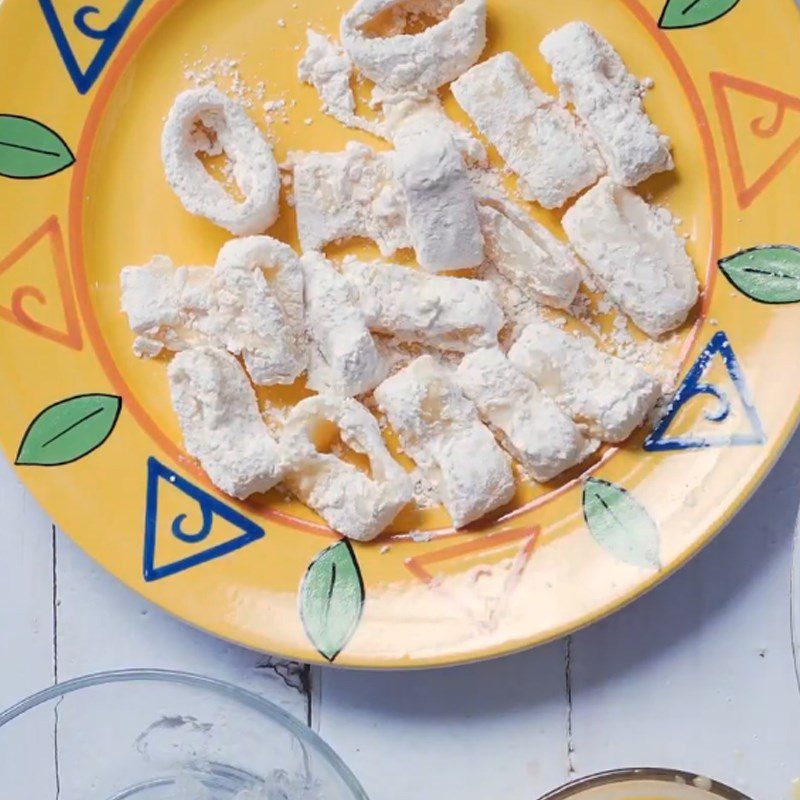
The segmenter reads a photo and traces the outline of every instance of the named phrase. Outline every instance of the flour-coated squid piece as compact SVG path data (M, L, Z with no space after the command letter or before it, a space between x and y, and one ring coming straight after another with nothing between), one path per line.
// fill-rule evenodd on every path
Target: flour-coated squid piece
M545 322L535 322L527 326L508 353L510 362L527 376L544 392L554 399L561 409L593 437L613 444L624 441L640 426L661 396L661 385L641 368L599 350L594 341L586 336L569 333Z
M281 433L280 443L288 465L285 483L300 500L320 514L332 529L356 541L370 541L379 535L394 519L412 497L412 483L405 470L389 453L376 420L364 406L352 399L321 395L301 401L291 412ZM320 452L315 441L316 428L327 423L335 424L344 443L354 451L368 456L371 476L331 452Z
M376 401L397 434L403 451L413 459L426 477L438 490L455 527L462 527L509 502L515 493L515 484L510 459L498 445L489 429L483 424L473 403L465 396L448 371L429 356L422 356L381 384L374 393Z
M414 90L423 94L433 91L456 78L477 61L486 44L486 0L415 0L359 0L342 18L340 32L342 44L359 70L382 89L397 92ZM399 21L404 13L425 13L442 19L417 35L391 31L388 35L372 35L367 31L369 24L396 11Z
M313 152L293 154L294 196L299 238L303 251L320 251L329 243L354 237L366 237L376 242L383 257L391 256L399 249L412 246L406 223L406 206L402 191L394 177L392 169L392 153L379 153L360 143L350 141L342 152Z
M557 208L598 179L607 170L599 152L581 123L554 98L540 89L518 58L511 53L505 51L473 67L452 84L453 95L481 132L496 148L513 172L519 176L519 189L525 199L538 202L545 208Z
M350 397L366 393L379 384L386 374L386 368L358 303L358 297L354 289L341 273L319 253L305 253L301 259L305 280L306 323L310 342L308 377L307 385L311 390L341 396Z
M395 151L393 155L394 173L406 199L408 232L420 266L430 272L465 269L479 266L484 258L484 242L478 215L477 201L464 159L450 130L427 114L413 114L394 130Z
M419 342L432 345L446 351L465 352L495 345L504 323L504 315L496 301L491 286L486 282L472 279L435 275L395 264L379 262L367 263L347 258L342 266L342 272L358 294L360 306L370 330L394 337L397 341Z
M634 192L605 178L578 200L563 218L562 224L573 245L590 271L610 297L646 335L656 338L681 326L698 300L699 285L694 265L686 249L686 241L676 232L674 219L664 210L651 206Z
M598 446L597 442L586 438L575 423L560 409L555 402L512 364L498 348L478 350L466 356L458 367L456 379L463 391L476 405L482 418L490 427L505 450L517 460L529 476L540 482L549 481L585 460Z
M567 309L576 297L582 278L580 262L572 249L516 205L502 198L493 196L480 198L479 215L485 243L486 257L503 277L540 303L554 308Z
M308 361L308 349L305 330L304 277L298 256L290 246L268 236L254 236L228 241L219 252L214 278L217 300L221 309L233 309L226 317L227 348L233 352L242 353L249 373L257 385L291 384L305 371Z
M168 374L172 403L180 424L186 450L198 460L214 485L226 493L244 500L252 494L269 490L283 477L285 467L278 445L273 439L260 413L255 393L244 371L236 358L223 350L207 347L191 348L176 355L168 367Z
M571 104L597 144L613 179L624 186L635 186L654 174L674 169L670 139L661 133L647 115L642 102L646 86L630 73L619 54L603 36L585 22L574 21L549 34L540 44L540 51L552 68L554 81L559 87L562 101Z
M291 384L306 369L308 357L304 320L304 280L298 257L290 247L267 236L232 240L221 249L216 267L176 267L167 256L156 256L147 265L126 267L121 272L122 308L137 336L133 349L136 355L154 357L164 349L178 352L200 345L222 348L242 358L253 382L258 385Z
M280 176L272 148L241 105L213 87L186 90L177 97L170 111L162 133L162 154L167 180L188 212L207 219L239 236L262 233L276 221L279 211ZM244 197L242 202L237 201L223 186L210 175L198 157L198 153L216 154L225 153L232 163L233 175Z

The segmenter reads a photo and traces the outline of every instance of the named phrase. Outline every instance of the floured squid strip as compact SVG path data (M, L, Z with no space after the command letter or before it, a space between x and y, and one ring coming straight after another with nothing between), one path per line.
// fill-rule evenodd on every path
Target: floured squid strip
M299 237L303 251L321 250L329 243L355 237L365 237L376 242L383 257L389 257L399 249L412 246L406 223L406 204L403 194L394 177L392 166L392 154L376 152L362 144L351 141L341 153L296 153L291 156L294 166L294 194Z
M516 56L505 51L472 68L452 84L453 95L481 132L495 147L511 169L519 178L519 191L525 199L536 202L549 209L560 207L569 199L597 181L606 169L602 157L583 127L568 110L539 88Z
M249 374L257 385L291 384L307 369L308 351L305 328L304 279L298 256L289 246L270 237L261 236L232 240L224 245L218 256L214 279L217 300L225 318L226 347L232 352L242 354Z
M375 399L399 437L402 448L417 464L426 477L438 490L456 528L460 528L509 502L514 495L515 487L510 459L497 444L491 432L482 422L474 405L467 399L448 372L429 356L423 356L384 382L375 390Z
M300 500L320 514L332 529L356 541L370 541L380 534L412 498L412 484L408 475L389 453L376 420L361 404L352 399L318 396L301 401L291 412L281 433L281 448L288 461L285 483ZM334 453L320 452L315 441L316 428L327 423L333 423L338 429L345 445L369 458L371 475L366 474Z
M224 350L199 346L177 354L168 367L168 374L172 403L179 420L187 453L197 458L214 485L227 494L243 500L255 493L267 491L283 478L285 466L281 458L279 447L272 438L259 410L255 393L238 361Z
M366 263L350 258L343 263L342 272L355 289L368 326L373 331L394 336L397 340L427 343L445 350L464 352L495 345L504 321L503 312L495 300L491 287L485 282L471 279L430 275L407 267L381 262Z
M279 211L280 176L272 148L242 106L213 87L185 91L177 97L170 111L162 133L162 156L168 182L189 213L206 218L238 236L252 235L264 232L276 221ZM232 163L233 175L244 197L242 202L237 201L224 187L209 174L197 154L219 155L223 151Z
M385 377L386 367L380 357L374 340L367 326L365 316L359 307L357 294L348 282L323 255L311 252L301 258L305 279L306 322L310 343L308 378L307 386L314 391L348 397L362 394L371 390Z
M479 267L484 257L484 244L478 216L476 199L464 160L451 133L445 127L433 123L428 114L409 116L394 132L395 151L393 155L394 173L405 195L408 231L420 266L431 272Z
M475 403L483 420L491 427L501 444L523 468L530 477L542 482L548 481L585 460L598 446L598 442L587 439L572 420L562 411L555 402L512 364L500 350L495 348L479 350L466 356L457 370L456 379L463 392Z
M604 179L573 206L564 217L563 226L576 250L608 295L632 320L645 333L654 338L681 326L698 300L699 286L694 266L686 250L686 242L675 230L674 221L668 212L650 206L636 194L608 179Z
M569 308L576 296L582 279L580 262L570 247L558 239L547 229L510 202L495 198L480 198L479 213L485 244L487 258L506 279L541 304L560 309Z
M628 71L620 56L606 39L585 22L572 22L548 35L540 44L540 52L552 67L554 81L560 88L562 101L572 104L596 142L608 166L612 179L625 186L635 186L654 174L674 169L670 139L661 133L648 116L643 107L644 85Z
M585 427L590 436L612 443L624 441L641 425L661 395L661 389L657 381L641 369L620 359L600 351L591 338L569 333L543 322L535 322L527 326L509 352L510 361L548 395L577 423Z

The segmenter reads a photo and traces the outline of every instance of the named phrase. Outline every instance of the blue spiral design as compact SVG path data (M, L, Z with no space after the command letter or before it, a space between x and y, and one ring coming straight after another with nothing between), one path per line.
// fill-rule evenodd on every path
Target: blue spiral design
M91 15L95 15L100 14L100 10L97 6L87 5L78 9L74 15L74 23L79 32L90 38L98 40L103 40L109 37L114 27L114 22L104 28L93 27L86 19Z
M190 544L199 543L206 539L211 532L213 525L214 518L213 510L204 504L200 504L203 518L201 528L195 533L187 533L183 528L184 524L188 518L188 514L181 514L172 522L172 533L175 538L185 543Z
M708 395L716 399L718 402L717 408L704 411L704 418L710 422L719 423L723 422L730 416L731 410L731 403L726 394L715 386L708 384L698 384L695 390L695 394L703 394Z

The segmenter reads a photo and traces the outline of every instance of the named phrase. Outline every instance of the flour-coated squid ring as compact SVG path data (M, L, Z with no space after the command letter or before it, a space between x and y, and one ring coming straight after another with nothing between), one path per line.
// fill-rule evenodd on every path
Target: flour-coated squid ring
M261 234L277 220L279 209L280 176L272 148L242 106L212 86L185 91L177 97L169 113L162 135L162 154L167 180L188 212L206 218L237 236ZM244 197L242 202L237 201L224 187L210 175L198 157L198 153L216 155L223 151L232 163L233 175Z
M292 410L281 433L280 445L288 467L284 482L299 499L319 513L334 530L356 541L370 541L380 534L412 498L412 486L410 478L404 469L391 455L384 441L377 421L364 406L352 399L320 395L302 401ZM340 432L342 441L353 450L369 457L371 476L332 453L320 452L314 440L316 427L325 422L334 424Z
M476 62L486 45L486 0L463 0L454 5L447 15L436 24L417 34L400 34L389 36L369 36L364 27L383 13L401 6L404 0L359 0L342 19L340 29L341 42L351 59L362 73L383 89L392 92L415 90L428 93L454 80ZM436 11L451 4L434 1L420 7L420 11Z

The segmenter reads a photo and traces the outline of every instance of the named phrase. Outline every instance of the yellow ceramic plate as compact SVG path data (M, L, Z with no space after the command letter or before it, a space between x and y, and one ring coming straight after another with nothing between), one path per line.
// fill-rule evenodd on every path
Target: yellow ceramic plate
M737 509L776 458L797 420L800 383L800 263L797 200L800 159L800 17L788 0L612 0L563 0L547 3L489 0L489 52L515 51L545 88L553 86L535 45L549 30L572 19L585 19L609 37L635 73L657 82L646 103L657 124L673 137L678 170L641 188L679 215L705 289L704 302L676 340L683 384L661 425L602 457L587 473L548 487L522 485L513 506L489 522L454 535L440 509L405 515L379 543L350 548L304 507L275 495L239 505L215 491L184 453L168 401L164 362L137 361L131 354L131 335L119 310L119 268L167 252L178 263L211 263L226 235L184 212L164 181L159 155L160 127L172 100L196 73L219 71L218 59L234 59L255 119L268 131L282 160L290 149L339 149L350 139L370 140L321 115L316 94L294 77L308 24L335 33L343 4L332 0L99 0L5 0L0 6L0 208L0 336L0 440L40 502L84 549L133 589L185 620L230 640L297 659L374 667L441 665L492 656L537 644L595 620L653 586L700 549ZM287 206L273 233L294 244L294 216ZM283 99L286 105L265 119L263 102ZM299 394L272 393L273 402L292 403ZM530 211L555 227L557 216Z

